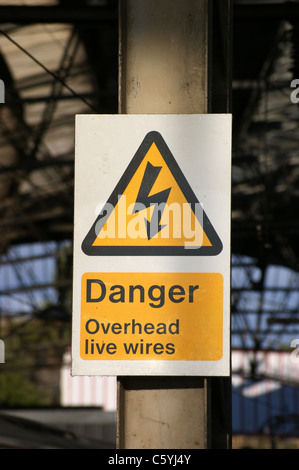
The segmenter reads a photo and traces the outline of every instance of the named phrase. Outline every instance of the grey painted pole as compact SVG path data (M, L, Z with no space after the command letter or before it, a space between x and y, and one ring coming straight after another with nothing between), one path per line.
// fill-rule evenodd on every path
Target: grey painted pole
M210 68L212 9L213 0L120 0L120 12L119 113L124 114L188 114L209 112L209 102L211 78ZM212 447L212 422L218 422L218 417L212 421L211 413L212 385L212 380L204 377L145 377L118 377L118 398L117 447L123 449L206 449ZM226 443L222 443L219 447L226 447ZM227 443L227 435L223 439Z

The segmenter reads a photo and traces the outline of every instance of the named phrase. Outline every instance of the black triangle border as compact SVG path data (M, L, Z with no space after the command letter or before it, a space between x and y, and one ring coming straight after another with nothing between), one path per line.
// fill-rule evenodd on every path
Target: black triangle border
M182 246L121 246L91 246L96 239L95 232L95 227L103 218L103 225L99 224L98 229L103 227L107 219L107 207L108 209L108 217L112 211L110 207L114 207L118 201L118 196L123 194L130 181L153 143L155 143L168 167L188 202L193 207L199 202L184 175L160 133L156 131L150 131L145 137L117 185L83 241L81 248L84 253L89 256L176 256L216 256L222 251L223 247L222 243L219 237L204 210L202 214L203 228L212 245L213 246L202 246L198 248L186 248Z

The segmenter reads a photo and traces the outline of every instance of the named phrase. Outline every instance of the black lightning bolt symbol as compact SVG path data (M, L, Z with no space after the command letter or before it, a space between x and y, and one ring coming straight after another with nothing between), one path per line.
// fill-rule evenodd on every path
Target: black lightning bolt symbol
M166 226L160 224L163 212L168 199L171 188L166 189L160 192L150 196L149 195L154 184L162 168L161 166L154 166L148 161L145 171L139 190L133 212L134 214L144 209L154 205L155 207L150 221L144 218L147 230L147 236L149 241Z

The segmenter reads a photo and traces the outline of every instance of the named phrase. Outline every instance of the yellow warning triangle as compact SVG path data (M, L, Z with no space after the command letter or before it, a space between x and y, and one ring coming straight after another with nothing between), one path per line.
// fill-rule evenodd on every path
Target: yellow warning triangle
M219 254L222 249L222 244L217 234L170 151L160 133L154 131L147 134L122 177L85 238L82 245L83 252L88 255L185 255L200 255L211 256Z

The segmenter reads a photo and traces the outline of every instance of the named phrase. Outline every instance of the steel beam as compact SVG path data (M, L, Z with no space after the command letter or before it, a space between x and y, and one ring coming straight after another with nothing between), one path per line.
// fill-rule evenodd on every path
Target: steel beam
M116 22L118 17L117 8L109 7L96 7L88 6L80 7L76 6L72 7L54 6L0 6L0 23L22 23L20 24L32 23L103 23Z
M116 22L118 18L118 12L116 7L103 7L89 6L79 7L51 6L0 6L0 23L87 23ZM279 4L236 4L234 7L234 19L237 21L268 21L273 20L277 21L282 20L299 20L299 4L290 2Z
M299 3L285 2L287 3L276 4L278 3L260 4L234 4L234 17L235 21L280 21L284 20L299 21Z

